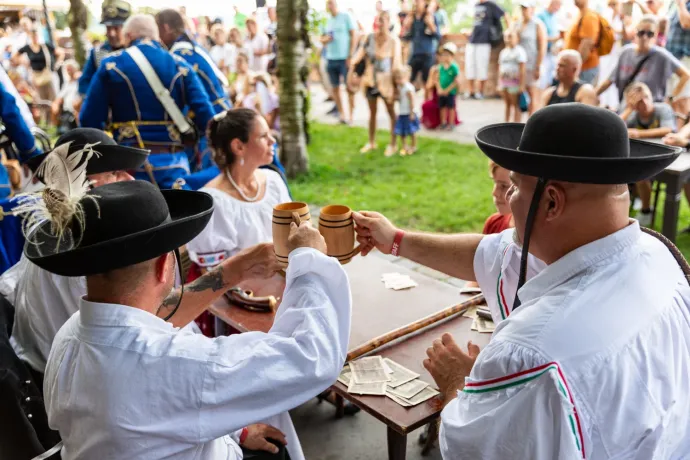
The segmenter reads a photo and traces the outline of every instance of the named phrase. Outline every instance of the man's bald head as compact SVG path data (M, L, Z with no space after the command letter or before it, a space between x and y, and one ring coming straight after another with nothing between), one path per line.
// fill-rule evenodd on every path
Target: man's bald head
M127 19L123 27L123 32L127 46L130 46L132 42L138 39L148 39L156 41L159 41L158 27L153 16L146 14L136 14Z
M618 230L628 224L629 197L627 185L603 185L581 184L558 181L548 181L546 185L535 216L530 241L529 252L547 263L551 263L578 247L601 238ZM512 187L507 195L514 218L518 240L523 241L527 217L538 178L511 172Z
M572 84L578 78L582 64L582 59L580 53L576 50L564 50L559 53L557 63L557 77L559 81L565 84Z

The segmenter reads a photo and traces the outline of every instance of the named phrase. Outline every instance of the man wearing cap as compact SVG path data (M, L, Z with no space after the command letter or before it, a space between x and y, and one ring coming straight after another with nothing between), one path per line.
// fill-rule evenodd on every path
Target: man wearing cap
M101 24L106 25L106 32L107 42L93 48L85 65L78 83L78 90L81 97L75 105L76 113L80 110L83 99L86 95L92 80L102 60L112 52L122 49L124 45L124 38L122 32L124 22L131 15L131 5L127 2L123 0L112 0L103 2L102 9Z
M159 44L158 28L153 17L149 15L138 14L129 18L122 27L127 48L113 53L104 59L93 80L80 114L82 126L101 129L110 128L117 143L150 150L151 154L143 168L136 170L135 178L153 182L161 188L170 188L191 172L185 146L198 142L198 132L204 132L209 120L214 116L214 110L200 80L189 64L181 58L172 55ZM189 120L184 114L190 111L194 112L194 120ZM155 91L153 87L161 87L160 91ZM108 124L109 116L113 123Z
M526 124L499 124L480 129L476 135L478 145L491 160L511 171L512 186L508 195L516 227L496 235L436 235L402 232L376 212L355 215L364 254L374 247L393 252L457 277L478 281L492 306L491 292L500 292L502 275L515 268L504 260L511 247L520 247L518 290L511 307L499 313L494 304L492 314L499 322L491 341L483 351L470 342L466 353L447 333L433 344L424 363L441 390L445 406L441 418L440 445L444 458L531 459L612 458L686 458L690 453L690 399L688 395L690 356L690 289L685 275L690 269L680 255L630 219L627 184L656 175L677 158L680 150L628 138L626 126L614 112L579 104L557 104L537 111ZM541 271L528 273L536 257L547 265Z
M44 390L49 426L59 430L64 442L62 458L157 458L242 459L246 449L262 449L278 454L280 458L303 459L297 436L287 439L287 456L282 435L254 423L274 418L320 393L335 381L344 363L350 331L351 298L346 274L336 259L325 257L325 240L308 222L293 226L287 243L291 250L285 292L270 332L210 338L180 330L157 316L162 308L173 305L172 316L190 290L172 291L177 262L171 253L194 238L206 226L213 211L213 200L208 194L181 190L161 190L142 180L108 184L88 192L79 203L79 211L64 226L58 225L57 212L27 237L26 258L43 269L61 276L86 276L87 294L80 301L79 309L58 332L47 363ZM210 285L212 292L223 292L231 286L217 271ZM252 266L253 271L261 275L271 270Z

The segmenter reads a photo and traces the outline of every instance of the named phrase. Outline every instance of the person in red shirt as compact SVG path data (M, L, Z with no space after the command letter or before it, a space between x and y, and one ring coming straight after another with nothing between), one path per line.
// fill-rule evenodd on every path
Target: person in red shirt
M489 167L490 175L494 183L492 194L493 201L496 208L497 212L488 217L484 225L482 233L486 235L498 233L515 226L514 221L506 195L511 186L510 175L510 171L499 166L491 160L489 160ZM473 281L469 281L461 291L473 292L479 287L477 283Z
M509 204L506 198L506 194L511 186L509 171L499 166L489 159L489 168L492 179L494 183L492 194L494 204L498 212L493 214L486 219L482 234L490 234L499 233L506 229L514 227L514 223Z

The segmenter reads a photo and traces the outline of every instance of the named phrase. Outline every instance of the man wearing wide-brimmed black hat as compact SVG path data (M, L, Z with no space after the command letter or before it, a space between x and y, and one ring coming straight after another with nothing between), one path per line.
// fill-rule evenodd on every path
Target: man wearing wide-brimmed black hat
M37 382L40 386L51 346L55 336L66 320L78 311L80 299L86 294L86 281L84 277L67 277L48 272L24 258L0 277L0 288L4 292L11 291L7 296L16 311L11 343L19 358L25 361L36 377ZM47 171L40 167L49 155L55 155L61 146L67 148L68 157L92 149L95 153L87 162L86 173L93 189L110 183L134 180L128 171L138 169L146 159L148 151L119 145L102 131L91 128L77 128L58 138L54 151L36 157L29 161L29 166L37 172L38 179L45 180L43 176ZM211 289L201 290L198 286L211 285L208 280L215 275L211 273L186 288L188 292L181 306L169 320L176 327L186 326L223 293ZM242 274L243 267L248 262L263 264L269 269L274 256L270 245L261 245L238 259L226 261L220 272L227 281ZM170 305L157 312L160 317L167 317L175 305Z
M620 458L687 458L690 454L690 373L690 289L685 275L690 269L672 245L642 231L637 222L629 219L629 196L626 184L654 176L677 158L679 150L628 138L626 125L612 112L579 104L558 104L537 111L526 124L500 124L481 128L475 136L480 149L493 161L512 172L508 196L516 227L496 235L434 235L400 231L378 213L355 214L364 254L374 247L398 254L462 279L478 281L498 326L488 346L483 350L470 343L465 353L448 334L434 342L424 363L442 392L445 405L441 418L440 445L444 458L523 459ZM504 295L506 275L518 280L513 299ZM517 267L504 257L516 246L520 262ZM529 271L537 265L535 257L547 264L541 271Z
M240 281L243 273L268 277L276 272L275 258L257 257L256 247L235 256L237 270L226 274L225 266L174 292L173 287L181 247L201 232L213 213L213 200L207 193L159 189L145 181L112 182L81 194L78 166L70 182L80 200L76 204L48 182L40 203L29 202L24 208L47 218L28 234L24 253L29 261L56 275L86 278L86 295L79 301L79 309L56 334L45 371L44 393L49 425L59 431L64 443L62 458L157 458L240 459L249 450L275 454L271 458L303 458L299 443L285 447L285 434L273 427L288 417L285 412L320 393L336 379L344 363L349 336L351 304L348 279L336 260L326 257L323 237L308 223L293 225L288 244L291 250L285 294L270 333L243 334L212 339L173 326L167 321L193 299L196 304L204 296L207 304Z

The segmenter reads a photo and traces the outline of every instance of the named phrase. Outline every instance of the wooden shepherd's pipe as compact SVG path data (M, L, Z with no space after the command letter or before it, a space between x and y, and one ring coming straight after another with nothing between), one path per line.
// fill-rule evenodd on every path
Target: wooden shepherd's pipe
M437 313L428 316L424 318L375 338L352 350L347 355L346 362L351 361L361 356L371 352L393 341L432 325L452 316L465 311L471 307L484 303L484 295L478 294L461 303L447 308Z

